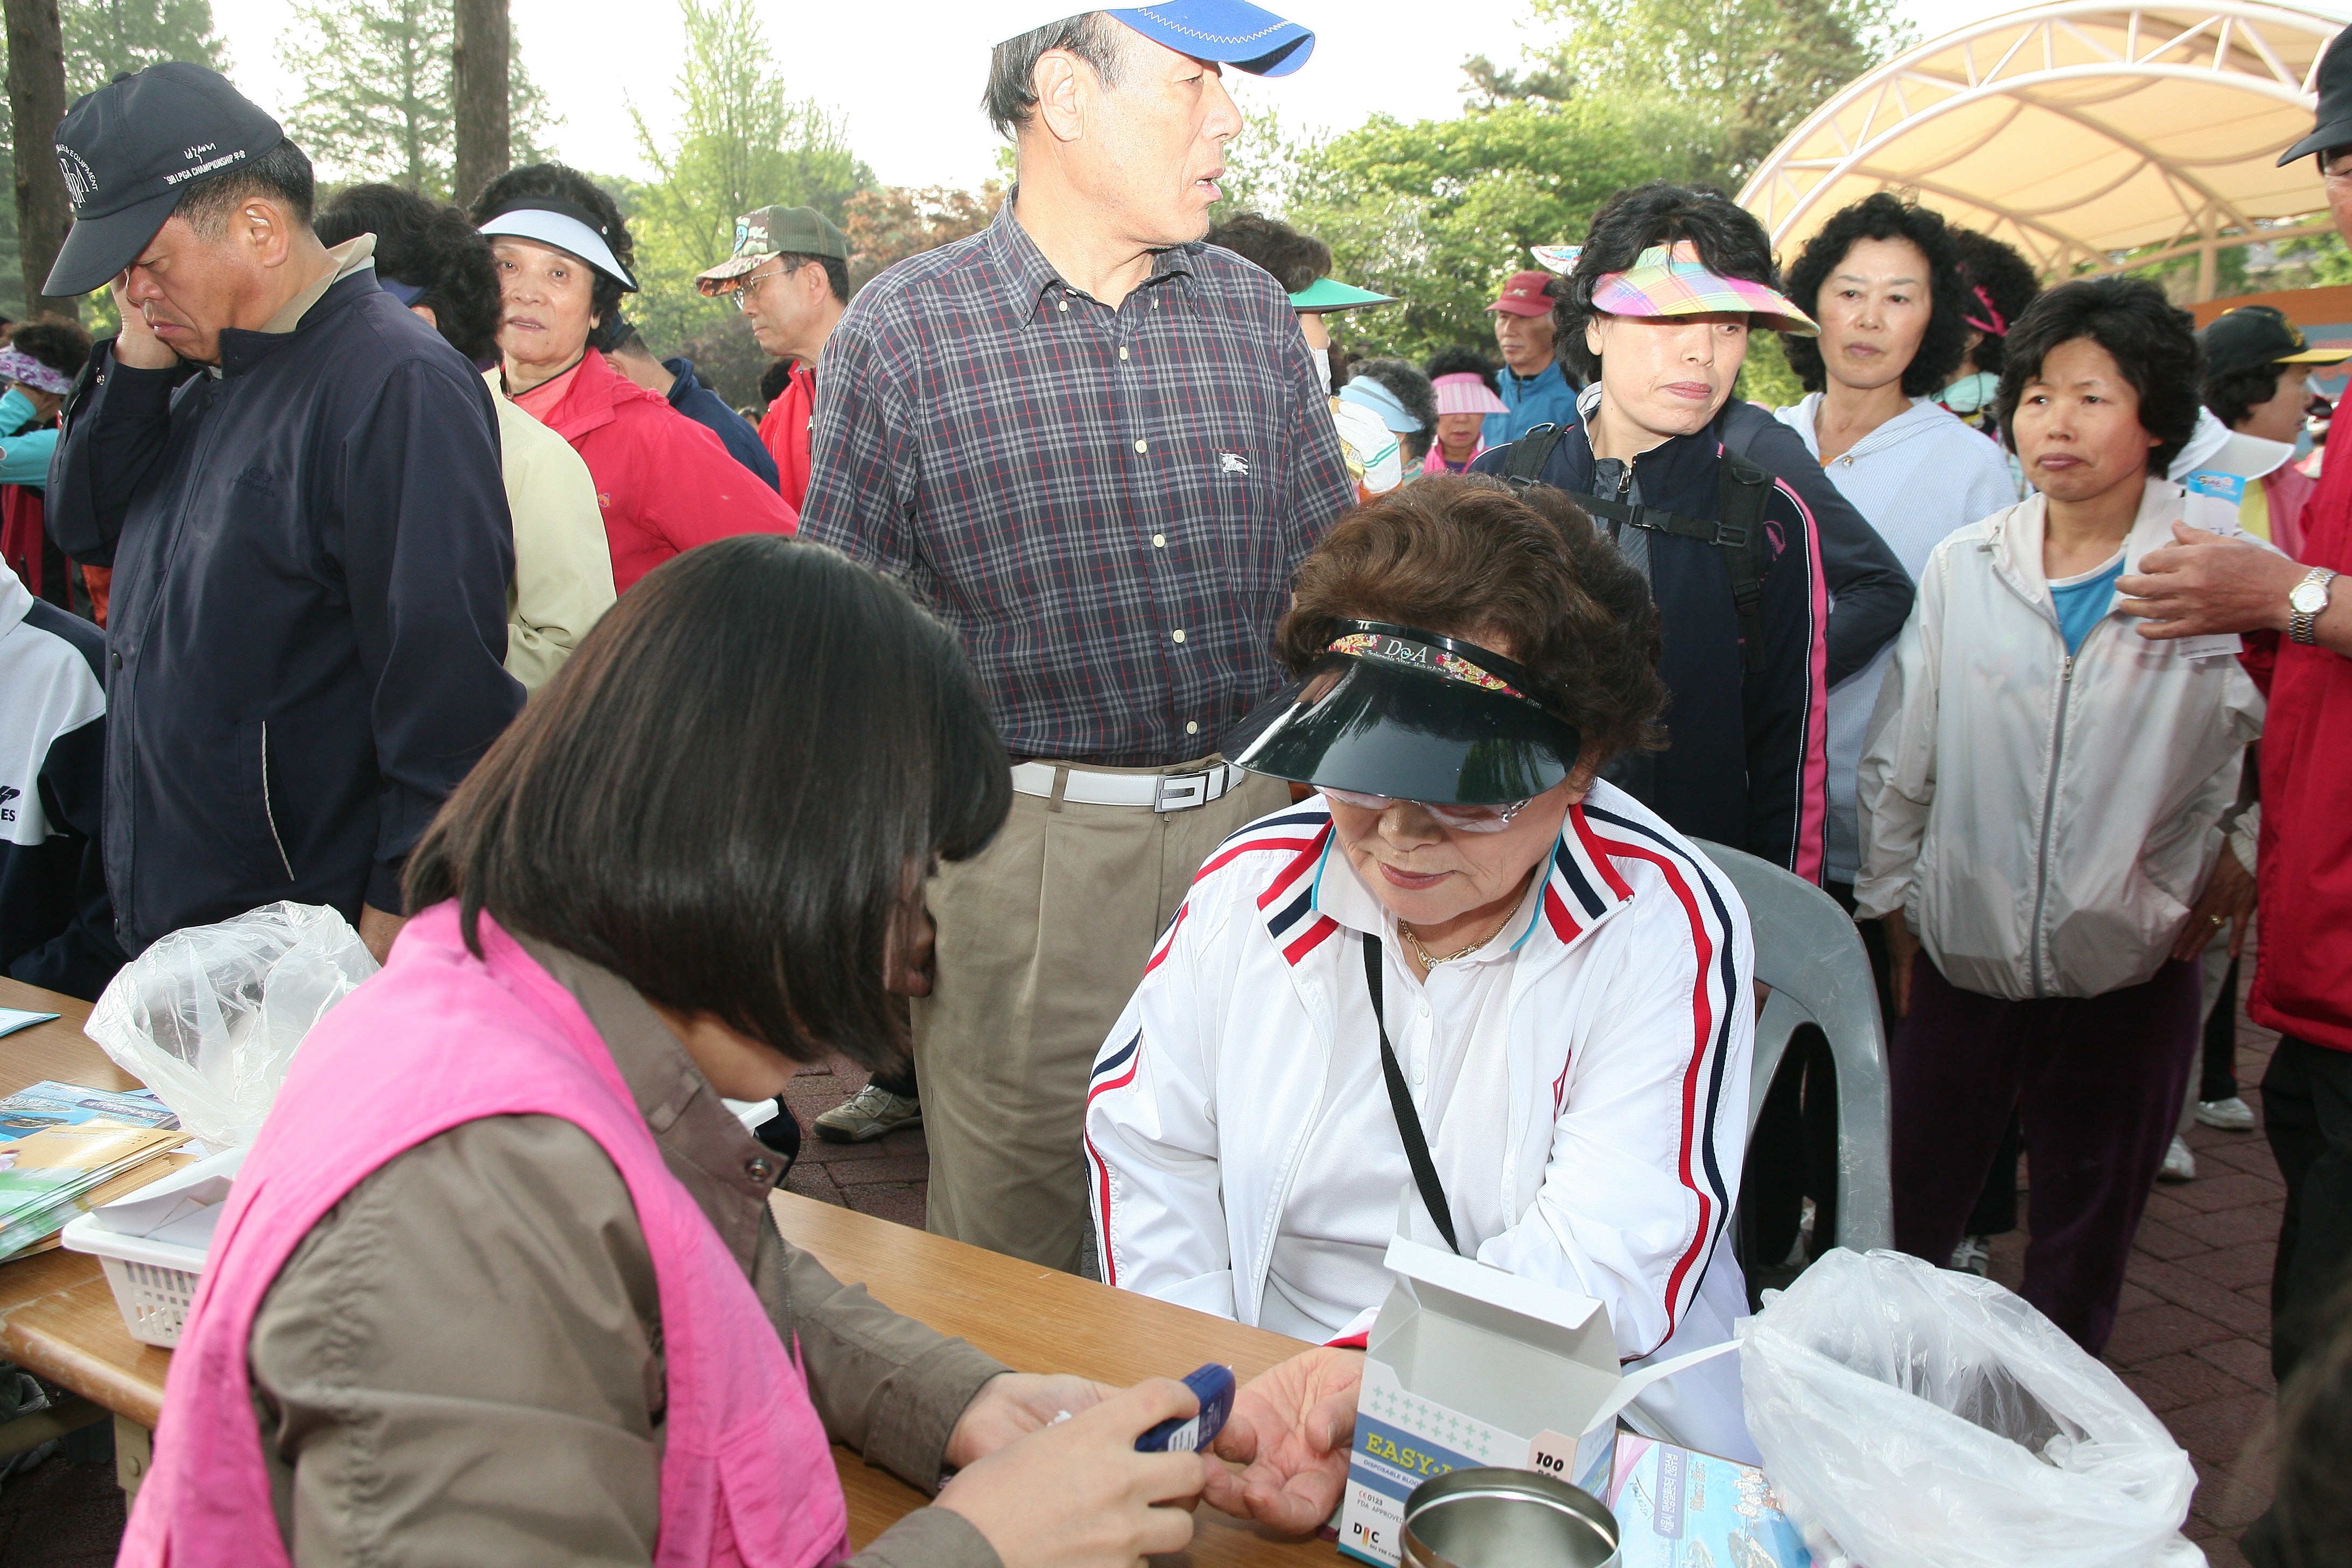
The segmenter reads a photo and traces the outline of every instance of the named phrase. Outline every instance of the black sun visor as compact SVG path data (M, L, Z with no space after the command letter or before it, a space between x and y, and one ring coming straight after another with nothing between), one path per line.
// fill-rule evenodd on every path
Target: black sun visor
M1532 798L1570 777L1581 753L1580 734L1545 699L1541 681L1508 659L1464 640L1388 623L1348 620L1307 675L1244 720L1238 763L1253 772L1299 783L1433 804L1499 805Z

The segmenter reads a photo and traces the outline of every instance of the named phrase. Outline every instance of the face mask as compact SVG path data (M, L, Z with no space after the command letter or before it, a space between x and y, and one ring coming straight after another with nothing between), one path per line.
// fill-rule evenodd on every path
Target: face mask
M1328 350L1325 349L1310 349L1310 353L1318 370L1319 382L1326 395L1329 395L1331 377Z
M0 433L14 434L32 424L37 418L37 411L32 402L19 388L11 386L4 395L0 395Z

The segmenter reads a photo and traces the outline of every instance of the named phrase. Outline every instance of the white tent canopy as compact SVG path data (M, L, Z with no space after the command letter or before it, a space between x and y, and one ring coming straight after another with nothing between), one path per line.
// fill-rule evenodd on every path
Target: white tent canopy
M2199 299L2211 297L2220 249L2323 231L2324 191L2310 159L2277 169L2276 156L2312 129L2316 64L2343 19L2252 0L2144 8L2072 0L2011 13L1940 37L1856 79L1808 118L1768 159L1739 195L1786 257L1837 210L1878 189L1909 192L1955 222L1987 231L2018 247L2051 278L2116 269L2122 251L2142 250L2130 266L2191 254L2200 258Z

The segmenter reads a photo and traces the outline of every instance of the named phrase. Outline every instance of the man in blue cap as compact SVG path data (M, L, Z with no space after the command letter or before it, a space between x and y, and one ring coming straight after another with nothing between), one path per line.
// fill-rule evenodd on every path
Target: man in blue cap
M929 890L938 931L933 993L914 1002L914 1035L929 1157L929 1222L933 1231L1066 1270L1079 1268L1088 1214L1080 1135L1089 1067L1195 871L1229 833L1289 801L1280 783L1246 777L1220 753L1220 740L1285 679L1268 649L1296 563L1354 497L1321 382L1283 287L1259 268L1202 241L1240 116L1223 85L1229 68L1278 77L1306 63L1314 35L1242 0L1196 0L1066 15L1045 3L989 13L988 114L1016 144L1020 182L991 228L896 267L858 293L825 347L802 534L906 578L959 633L990 698L1014 767L1013 818L983 856L942 870Z
M335 906L382 959L401 921L404 860L443 800L521 705L521 687L503 670L513 543L492 404L473 367L375 279L371 234L327 249L311 230L312 166L274 120L204 67L165 62L121 78L77 101L54 137L77 216L43 290L58 297L112 288L122 330L93 357L52 466L48 529L73 560L111 567L103 856L121 941L131 954L177 928L217 921L278 900Z

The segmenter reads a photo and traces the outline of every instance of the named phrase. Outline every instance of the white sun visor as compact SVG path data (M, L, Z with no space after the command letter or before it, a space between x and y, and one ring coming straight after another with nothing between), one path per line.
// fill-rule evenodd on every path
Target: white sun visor
M481 222L479 231L487 236L509 236L530 239L568 252L622 284L626 290L635 291L639 286L614 255L604 236L583 217L550 206L527 205L516 207Z

